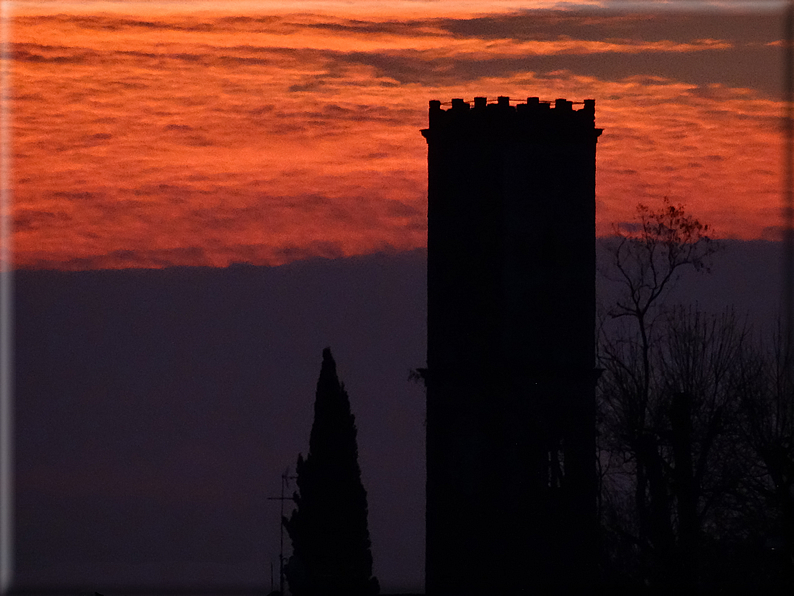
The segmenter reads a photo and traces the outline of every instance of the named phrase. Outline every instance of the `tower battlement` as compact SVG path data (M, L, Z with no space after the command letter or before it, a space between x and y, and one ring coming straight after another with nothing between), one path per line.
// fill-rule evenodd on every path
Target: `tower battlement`
M437 100L430 100L429 105L429 129L422 130L423 136L442 134L462 134L469 135L474 132L487 131L492 134L503 134L507 132L544 138L550 136L557 138L568 136L587 136L601 133L601 129L595 129L595 99L587 99L582 102L575 102L582 108L574 109L574 102L559 98L553 102L541 100L537 97L528 97L525 103L511 104L510 97L500 96L495 103L484 97L475 97L473 103L456 98L445 104ZM450 106L443 110L442 105Z

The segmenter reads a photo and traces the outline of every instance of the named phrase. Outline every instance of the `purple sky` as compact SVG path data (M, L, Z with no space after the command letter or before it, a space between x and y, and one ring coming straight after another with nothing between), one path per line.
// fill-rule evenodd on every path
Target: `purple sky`
M269 563L278 564L278 504L266 498L279 494L281 472L307 449L316 381L323 347L331 345L357 421L363 483L368 492L375 569L384 591L422 590L424 521L424 397L422 388L408 380L409 369L425 364L425 254L419 251L336 260L312 260L274 268L254 267L78 272L20 272L17 276L17 577L20 585L68 583L112 593L112 585L222 584L269 587ZM717 257L712 275L684 277L672 301L695 301L706 310L717 311L729 304L765 324L773 318L779 295L779 244L760 242L733 242ZM600 299L609 302L610 289L600 284Z

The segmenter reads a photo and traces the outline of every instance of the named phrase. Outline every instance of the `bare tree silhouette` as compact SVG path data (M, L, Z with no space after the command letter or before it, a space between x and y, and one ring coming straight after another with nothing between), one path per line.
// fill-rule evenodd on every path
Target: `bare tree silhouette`
M620 463L612 467L610 505L615 508L616 491L621 497L622 520L615 520L622 536L638 550L642 572L682 585L692 584L696 573L694 563L702 514L706 470L712 471L712 445L721 430L722 413L729 394L726 388L727 370L746 335L729 312L721 318L709 318L691 309L664 310L664 300L685 267L706 271L718 246L706 234L709 228L685 212L683 205L672 205L666 198L662 207L656 211L639 204L636 223L615 229L616 236L607 247L611 258L606 277L621 287L621 295L608 311L599 343L599 359L604 371L599 392L601 452L616 456ZM627 490L633 490L633 503L625 500ZM710 382L702 383L705 374Z
M769 569L776 583L790 590L794 588L794 387L790 358L791 350L786 346L787 336L780 321L769 343L760 346L751 357L744 359L737 371L739 379L737 387L744 443L748 446L745 463L749 471L743 481L749 495L755 497L747 506L755 506L754 513L766 531L766 547L779 564L779 569Z

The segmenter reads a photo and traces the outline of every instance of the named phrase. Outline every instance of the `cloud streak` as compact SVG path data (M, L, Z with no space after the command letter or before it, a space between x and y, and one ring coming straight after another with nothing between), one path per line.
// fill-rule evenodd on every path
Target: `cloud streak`
M189 264L221 266L237 261L276 265L307 256L364 254L388 247L403 251L425 245L426 146L418 131L426 125L426 100L485 95L597 98L597 124L606 129L598 150L598 231L609 234L611 222L630 219L635 203L668 197L685 203L724 236L758 238L777 223L777 155L778 81L755 61L774 62L777 30L765 17L747 17L744 28L736 17L599 15L544 11L506 15L384 19L365 13L347 17L317 14L227 15L18 15L13 26L16 247L17 267L52 268L158 267Z

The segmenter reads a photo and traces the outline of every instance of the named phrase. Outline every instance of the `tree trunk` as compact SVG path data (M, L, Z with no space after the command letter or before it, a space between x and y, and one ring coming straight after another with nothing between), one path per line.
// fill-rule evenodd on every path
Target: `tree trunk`
M681 589L693 588L697 581L697 569L696 560L698 540L697 502L699 492L694 474L692 456L692 396L687 393L678 393L673 396L670 413L674 467L673 473L674 487L674 494L676 498L678 518L678 544L674 574Z

